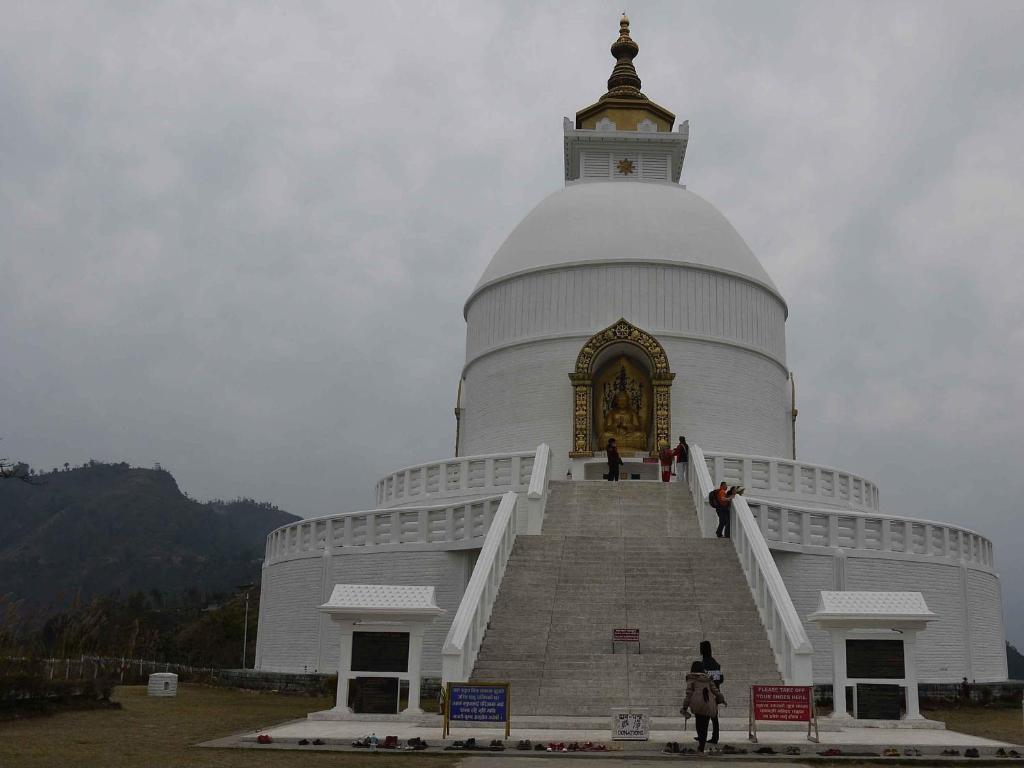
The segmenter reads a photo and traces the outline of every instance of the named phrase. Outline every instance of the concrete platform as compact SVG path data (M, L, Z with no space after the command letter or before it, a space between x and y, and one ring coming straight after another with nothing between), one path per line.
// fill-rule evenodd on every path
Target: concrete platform
M738 730L734 719L726 723L719 742L752 750L758 746L770 746L779 751L787 745L799 746L802 757L815 757L828 747L836 747L845 752L881 753L886 747L897 747L901 753L905 747L915 747L933 761L944 749L955 748L962 752L969 747L978 748L983 758L993 756L998 747L1014 747L1007 743L946 730L940 722L931 728L881 727L859 727L858 721L832 722L828 731L820 729L821 744L807 742L803 731L758 729L759 742L755 746L747 740L746 723ZM321 749L350 750L353 740L375 733L381 740L388 735L397 736L401 744L416 736L432 746L428 753L435 753L456 740L475 738L478 743L488 744L492 739L504 739L504 728L456 728L447 740L440 739L441 727L420 725L413 722L378 721L318 721L302 719L208 743L203 746L232 747L255 746L258 734L269 734L274 741L269 747L307 749L313 746L298 746L299 740L323 740ZM692 721L686 731L681 728L652 730L652 739L646 742L611 742L607 722L603 728L559 729L531 727L515 722L504 753L474 753L485 759L502 756L531 757L555 757L546 753L516 751L513 746L521 739L529 739L534 743L565 742L591 742L608 744L611 756L648 758L660 756L665 742L676 741L685 746L692 745L695 734ZM608 758L608 753L569 753L576 757ZM679 759L674 755L664 755L668 759Z

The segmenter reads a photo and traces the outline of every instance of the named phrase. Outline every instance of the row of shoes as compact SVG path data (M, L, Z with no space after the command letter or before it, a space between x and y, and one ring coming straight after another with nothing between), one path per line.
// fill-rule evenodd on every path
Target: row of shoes
M361 738L353 741L352 746L358 748L365 748L398 749L399 743L397 736L387 736L381 742L376 735L372 734L371 736Z
M1019 759L1023 756L1017 750L1013 749L1007 750L1001 747L996 751L995 756L998 758L1010 758Z
M488 746L483 746L482 744L478 744L476 738L470 738L463 741L457 740L445 748L448 751L473 751L477 750L482 751L504 751L505 747L501 740L492 740Z
M556 753L583 752L605 752L609 751L605 744L588 741L583 743L575 742L566 743L558 742L551 742L546 745L539 743L534 745L528 740L521 740L517 745L517 749L524 750L542 751Z

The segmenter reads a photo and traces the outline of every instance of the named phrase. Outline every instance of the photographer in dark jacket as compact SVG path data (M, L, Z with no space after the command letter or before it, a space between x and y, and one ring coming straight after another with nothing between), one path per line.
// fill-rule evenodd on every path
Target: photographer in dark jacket
M721 670L721 666L713 656L711 644L709 640L702 640L699 645L699 649L704 669L707 674L719 689L724 682L724 675ZM711 718L712 734L709 744L717 744L719 740L719 720L717 714Z

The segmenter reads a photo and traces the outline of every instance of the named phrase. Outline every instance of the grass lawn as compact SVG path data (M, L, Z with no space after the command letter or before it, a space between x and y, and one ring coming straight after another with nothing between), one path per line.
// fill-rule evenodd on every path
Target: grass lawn
M1020 708L995 708L969 707L961 709L955 708L922 712L926 718L944 721L948 729L977 736L1010 742L1016 744L1024 744L1024 717Z
M303 717L310 711L329 708L334 703L326 698L295 696L185 685L177 698L148 698L145 686L118 687L113 697L124 709L70 712L20 721L0 722L0 765L4 768L66 767L117 768L235 767L335 765L351 768L394 768L399 764L410 767L407 754L357 754L244 749L199 749L192 744ZM447 768L455 762L454 757L416 755L416 765L422 768Z

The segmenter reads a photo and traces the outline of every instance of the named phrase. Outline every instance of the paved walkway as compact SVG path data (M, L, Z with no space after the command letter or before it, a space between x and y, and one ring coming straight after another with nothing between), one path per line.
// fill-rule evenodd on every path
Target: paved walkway
M447 740L440 739L440 729L411 722L379 721L314 721L303 719L211 742L207 746L254 746L259 734L270 734L275 748L299 748L299 740L321 739L325 749L350 748L353 740L375 733L381 740L388 735L397 736L401 744L414 737L421 738L431 745L433 752L457 739L475 738L478 743L487 744L493 739L504 739L504 730L487 728L455 728ZM938 756L943 749L977 747L983 756L992 756L997 748L1012 746L1006 743L943 729L874 728L839 726L830 721L830 730L820 731L821 744L809 743L799 731L763 731L759 733L759 746L771 746L779 751L786 745L798 745L803 756L812 756L832 746L847 752L880 752L887 747L896 747L902 752L905 747L917 747L926 756ZM695 733L691 724L688 730L654 730L649 742L609 742L609 730L554 730L531 728L513 728L511 737L504 742L509 748L522 738L545 744L550 742L607 743L613 752L623 757L649 758L659 754L666 741L677 741L682 746L692 746ZM503 753L491 753L471 756L471 761L488 760L486 768L495 768L494 759L515 758L517 768L527 765L524 760L530 759L526 753L510 749ZM728 730L722 732L720 742L751 750L757 747L748 742L746 731ZM611 755L598 754L592 759L575 752L573 766L579 765L579 760L607 762ZM463 762L464 766L477 766L474 762ZM537 755L534 759L551 759Z

